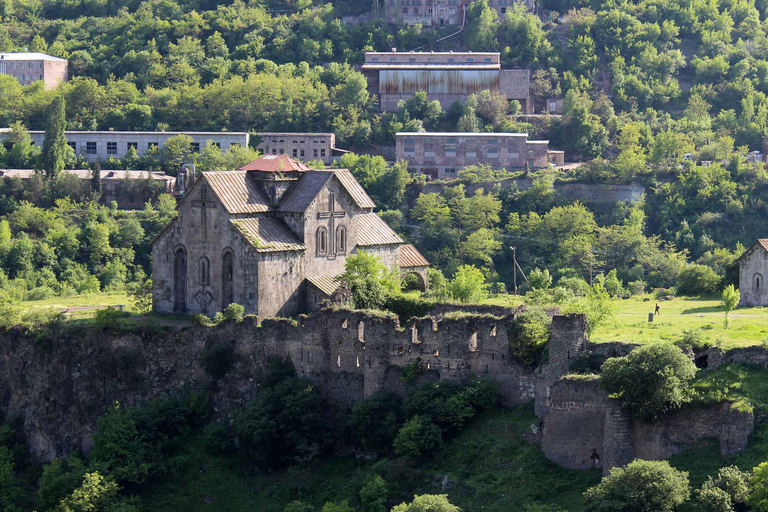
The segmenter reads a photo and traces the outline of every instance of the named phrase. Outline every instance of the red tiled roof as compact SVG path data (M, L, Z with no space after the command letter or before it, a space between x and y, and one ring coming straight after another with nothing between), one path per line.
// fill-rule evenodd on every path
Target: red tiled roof
M278 155L265 155L239 168L238 170L245 171L279 172L302 171L307 171L311 170L308 166L291 158L284 154Z

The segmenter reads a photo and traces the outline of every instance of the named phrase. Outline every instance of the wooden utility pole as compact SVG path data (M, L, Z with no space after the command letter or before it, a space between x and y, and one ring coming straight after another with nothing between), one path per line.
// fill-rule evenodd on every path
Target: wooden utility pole
M513 281L514 295L517 296L517 272L516 251L516 247L512 246L510 248L512 249L513 253Z

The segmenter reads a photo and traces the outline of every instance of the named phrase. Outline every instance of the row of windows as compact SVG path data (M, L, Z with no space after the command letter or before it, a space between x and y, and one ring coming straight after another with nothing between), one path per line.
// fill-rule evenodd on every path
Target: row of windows
M42 62L21 62L15 61L17 62L9 62L5 63L9 69L33 69L35 68L40 69L44 66Z
M272 139L271 143L275 144L279 142L280 143L285 143L285 139ZM315 144L324 144L328 143L327 141L323 140L313 140L312 143ZM292 142L293 144L297 144L299 143L303 144L307 142L306 140L293 140Z
M329 250L328 243L328 232L326 227L319 227L316 234L316 252L317 256L326 256ZM347 249L347 231L345 225L341 225L336 228L336 241L335 254L345 254Z
M327 153L325 148L320 149L318 153L318 148L313 148L313 157L326 157ZM305 157L305 150L303 149L299 150L295 148L292 151L292 155L294 158L301 157ZM280 154L285 154L285 148L271 148L271 154L275 155Z
M85 144L85 154L97 154L97 149L98 143L93 141L87 141ZM112 155L118 154L118 143L113 141L108 141L106 144L106 150L107 154ZM139 147L138 142L126 142L126 152L133 148L138 151ZM195 153L200 153L200 143L196 142L191 142L190 147L191 151ZM147 149L158 146L159 142L147 142ZM68 142L69 145L77 152L77 142ZM220 149L222 145L218 142L213 142L212 145ZM231 143L230 147L240 146L240 143Z
M486 152L486 158L498 158L499 151L498 148L489 148ZM444 157L456 157L457 153L456 148L446 147L444 150ZM415 147L411 146L406 146L404 149L404 156L415 156ZM424 149L424 158L435 158L435 150ZM468 150L464 152L466 158L477 158L477 151ZM509 152L508 157L513 160L519 158L519 153L515 152ZM528 150L528 158L534 158L534 150Z

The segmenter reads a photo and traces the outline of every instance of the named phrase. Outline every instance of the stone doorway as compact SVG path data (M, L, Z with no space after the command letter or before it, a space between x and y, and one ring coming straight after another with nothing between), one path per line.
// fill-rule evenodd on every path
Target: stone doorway
M233 292L233 253L230 251L226 251L223 256L222 269L222 309L225 308L234 301Z

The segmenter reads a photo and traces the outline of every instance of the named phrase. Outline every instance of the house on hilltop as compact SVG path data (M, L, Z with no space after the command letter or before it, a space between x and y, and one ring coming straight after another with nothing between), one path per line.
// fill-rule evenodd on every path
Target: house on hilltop
M363 250L378 256L387 267L400 269L402 275L415 272L425 288L427 261L398 235L374 212L375 204L347 169L314 170L286 155L266 155L234 171L205 172L179 202L178 216L152 240L154 311L164 313L197 313L214 314L233 302L243 305L247 313L263 316L290 316L317 308L323 300L333 299L338 287L336 277L344 271L347 256Z
M742 254L738 260L740 269L739 283L740 297L740 305L745 306L764 306L768 305L768 290L766 290L765 276L768 276L768 239L759 239Z

